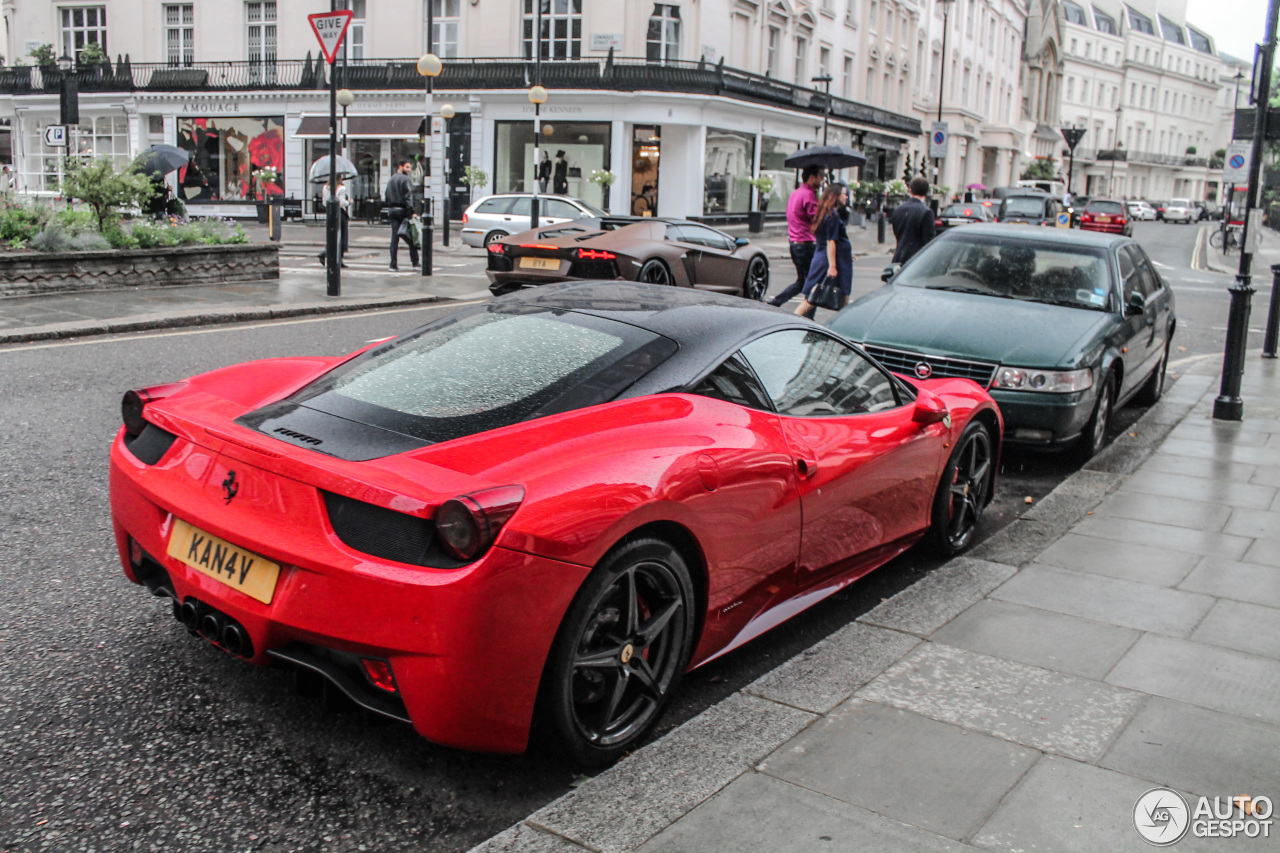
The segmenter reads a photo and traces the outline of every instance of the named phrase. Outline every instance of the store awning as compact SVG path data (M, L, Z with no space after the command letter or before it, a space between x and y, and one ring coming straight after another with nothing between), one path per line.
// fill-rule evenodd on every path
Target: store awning
M348 117L347 137L359 139L418 139L423 116L411 116L399 115L385 116L353 115ZM329 135L329 116L304 116L294 137L306 139L326 139ZM339 114L339 135L342 131L342 119Z

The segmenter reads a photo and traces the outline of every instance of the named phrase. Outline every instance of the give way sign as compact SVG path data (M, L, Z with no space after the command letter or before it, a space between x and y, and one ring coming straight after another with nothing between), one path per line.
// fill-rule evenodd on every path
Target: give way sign
M307 15L309 22L319 41L323 53L327 62L331 65L335 62L337 51L344 37L353 16L353 10L340 10L331 12Z

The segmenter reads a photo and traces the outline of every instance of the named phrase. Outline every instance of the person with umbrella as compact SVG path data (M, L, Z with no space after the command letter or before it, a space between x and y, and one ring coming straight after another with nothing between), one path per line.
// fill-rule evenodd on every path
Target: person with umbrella
M337 180L336 197L339 210L339 265L346 268L345 255L348 249L349 208L351 201L349 193L345 183L345 177L339 176ZM323 185L322 194L322 202L326 210L328 205L330 194L329 183L327 182ZM321 251L318 256L321 266L325 265L327 257L327 249Z
M146 212L154 218L160 218L168 212L170 201L171 188L166 179L169 174L190 164L190 153L175 146L163 144L151 145L134 160L133 165L137 172L149 177L153 185L153 193L147 204Z
M817 192L823 181L822 170L818 165L804 167L802 174L802 183L789 196L786 211L790 256L797 273L797 279L769 302L774 306L780 306L788 302L803 289L815 252L814 217L818 208L818 197Z
M804 299L794 313L811 319L815 317L817 305L809 302L814 289L828 281L838 289L840 297L833 311L847 303L851 291L854 260L851 245L845 225L839 214L839 209L848 201L848 187L837 183L828 186L818 204L811 227L815 238L815 248L812 261L804 285Z

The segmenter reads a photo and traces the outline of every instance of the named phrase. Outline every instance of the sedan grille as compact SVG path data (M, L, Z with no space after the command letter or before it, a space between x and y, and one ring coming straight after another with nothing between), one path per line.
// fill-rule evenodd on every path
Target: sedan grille
M922 354L871 345L864 345L863 349L891 371L921 378L962 378L969 379L986 388L992 381L997 365L991 363L966 360L930 354ZM932 370L928 377L920 377L916 370L916 365L926 362Z

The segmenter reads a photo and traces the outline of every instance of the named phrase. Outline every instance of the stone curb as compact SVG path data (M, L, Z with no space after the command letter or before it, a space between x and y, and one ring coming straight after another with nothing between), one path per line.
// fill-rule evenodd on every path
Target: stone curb
M1038 505L968 554L951 560L916 583L684 724L508 829L471 849L470 853L569 853L586 850L602 853L628 853L655 836L754 767L761 760L881 674L922 649L922 640L984 597L1064 535L1133 472L1193 409L1214 381L1214 376L1186 375L1166 387L1165 395L1119 438L1041 500Z
M410 297L395 297L347 302L325 301L282 305L216 309L198 311L148 314L98 321L79 321L19 329L0 331L0 345L15 344L88 337L172 328L239 323L314 315L346 313L371 309L418 305L446 301L450 297L431 295Z

